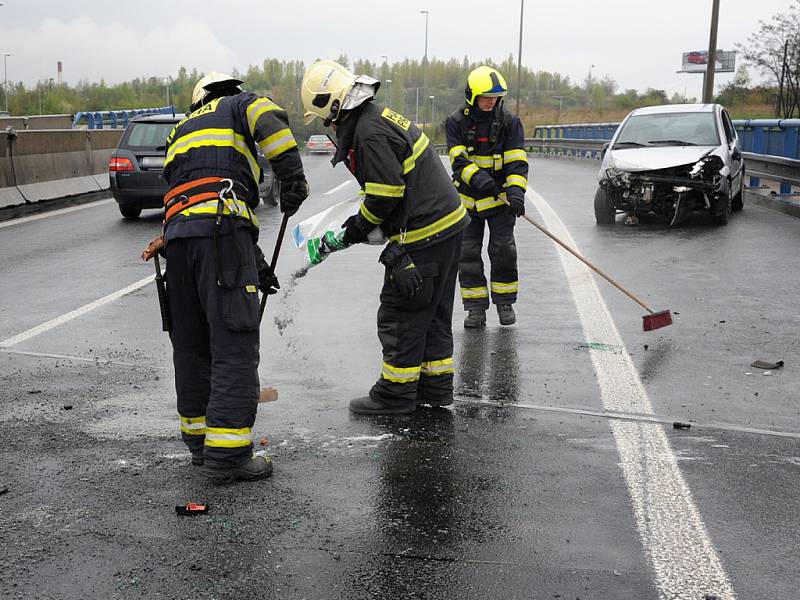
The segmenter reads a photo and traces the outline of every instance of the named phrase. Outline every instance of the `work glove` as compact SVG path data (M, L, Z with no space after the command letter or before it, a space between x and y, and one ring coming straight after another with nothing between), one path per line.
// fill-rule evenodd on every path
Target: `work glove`
M407 300L412 298L421 292L422 286L422 276L403 246L396 242L390 242L383 251L379 258L379 262L389 269L389 276L398 293L402 298Z
M262 293L266 295L276 294L280 287L279 282L272 269L266 261L262 259L258 266L258 272L259 288Z
M495 181L486 171L480 170L475 173L470 181L470 186L483 197L494 196L496 191Z
M510 210L514 216L518 218L523 216L525 213L525 201L524 194L511 191L515 188L511 187L506 192Z
M362 229L358 215L353 215L346 220L341 226L344 230L344 235L342 241L345 246L349 246L355 244L365 242L369 232Z
M280 194L280 210L289 217L295 214L303 202L309 195L309 186L304 176L301 175L297 177L281 181Z

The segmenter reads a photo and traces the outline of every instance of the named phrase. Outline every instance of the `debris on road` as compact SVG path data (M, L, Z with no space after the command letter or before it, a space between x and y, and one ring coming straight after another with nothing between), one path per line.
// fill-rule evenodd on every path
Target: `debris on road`
M208 512L209 506L203 503L195 503L191 502L184 505L179 505L175 507L176 513L182 516L193 516L199 514L203 514Z
M28 390L28 393L33 395L42 393L42 390L38 389L31 389L33 390Z
M266 437L262 437L259 442L259 445L263 447L267 446L269 443L268 439Z
M7 486L1 485L0 486L0 495L3 495L7 493L9 488Z
M687 430L691 428L691 424L677 421L673 423L673 428L676 429Z
M781 368L784 366L784 362L781 360L776 362L772 362L760 360L756 360L751 363L751 366L758 369L773 370Z
M65 404L67 405L63 405L63 410L71 410L73 409L73 405L69 404Z
M278 392L276 388L272 387L267 387L260 390L259 398L258 402L260 403L276 401L278 398Z

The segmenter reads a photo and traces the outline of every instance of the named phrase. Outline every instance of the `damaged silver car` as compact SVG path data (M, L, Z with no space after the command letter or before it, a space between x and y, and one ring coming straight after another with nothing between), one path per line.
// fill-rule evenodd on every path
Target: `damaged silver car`
M647 107L632 111L624 120L604 150L594 206L597 225L614 224L618 213L625 213L625 224L637 224L639 215L650 213L663 218L671 225L676 225L695 213L701 212L709 215L714 223L721 225L727 224L730 213L743 209L744 165L737 135L727 111L719 104L687 104Z

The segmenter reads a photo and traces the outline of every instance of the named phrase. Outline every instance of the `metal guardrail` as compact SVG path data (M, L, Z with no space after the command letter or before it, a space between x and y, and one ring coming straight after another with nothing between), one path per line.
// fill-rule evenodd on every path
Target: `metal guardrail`
M144 115L159 114L175 114L175 110L174 106L168 106L164 107L139 109L131 109L112 111L93 111L77 112L73 120L72 128L76 128L85 117L88 129L103 129L105 123L112 129L121 128L125 128L133 117Z
M785 184L800 186L800 160L759 154L743 151L747 172L751 180L751 187L758 187L760 179L781 182L781 193L791 193L791 189L785 190ZM756 186L752 185L755 180Z

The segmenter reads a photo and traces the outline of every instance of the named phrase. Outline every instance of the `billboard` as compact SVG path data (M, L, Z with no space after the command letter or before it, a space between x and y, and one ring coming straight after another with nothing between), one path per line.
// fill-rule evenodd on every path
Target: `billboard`
M708 53L707 51L692 51L683 53L682 62L682 68L679 72L693 73L706 72ZM735 72L735 63L736 51L727 51L717 50L714 71L718 73Z

